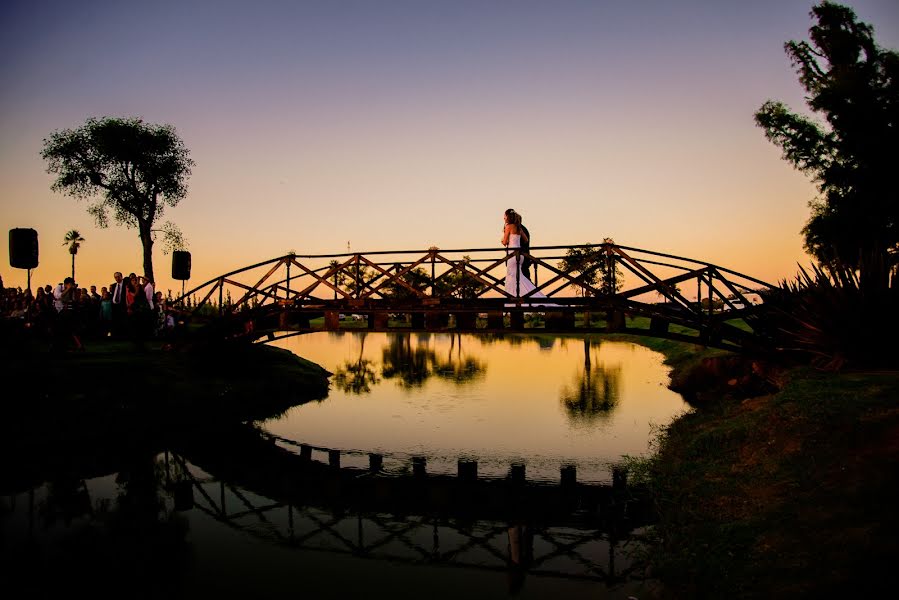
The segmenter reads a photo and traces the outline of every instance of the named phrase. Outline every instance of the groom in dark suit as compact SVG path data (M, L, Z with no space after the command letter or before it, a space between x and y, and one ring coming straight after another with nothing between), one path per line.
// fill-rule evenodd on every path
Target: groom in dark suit
M530 252L530 233L526 226L524 226L523 222L519 222L519 226L523 234L521 241L521 250L524 252ZM528 256L522 255L521 258L521 271L524 276L530 280L533 281L530 274L530 268L533 262Z

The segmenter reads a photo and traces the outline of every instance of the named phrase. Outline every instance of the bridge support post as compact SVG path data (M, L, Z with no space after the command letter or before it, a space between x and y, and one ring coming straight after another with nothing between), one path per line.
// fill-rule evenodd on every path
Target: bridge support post
M519 330L524 329L524 312L510 312L510 325L513 330Z
M412 458L413 476L418 477L426 477L426 457L416 456Z
M176 511L185 511L194 508L193 486L191 480L185 480L183 481L179 481L174 484L174 507Z
M655 334L666 333L669 327L669 322L663 318L657 317L652 317L650 321L650 332Z
M460 459L458 462L458 480L465 482L473 482L477 480L478 476L478 465L477 461L473 461Z
M312 449L309 445L305 444L300 444L300 457L303 462L311 462L311 455Z
M472 330L476 329L477 323L477 314L473 312L460 312L454 314L455 318L455 324L457 329L468 329Z
M546 326L549 328L563 330L569 330L574 329L575 316L573 312L554 311L546 313Z
M329 462L329 466L334 469L340 469L340 450L329 450L328 452Z
M626 467L622 466L614 466L612 469L612 486L614 491L618 492L622 492L626 489L627 485L628 471Z
M607 314L607 328L609 332L623 332L626 326L624 312L617 310L610 310Z
M446 313L425 313L425 328L428 330L437 330L445 328L448 326L448 321L449 315Z
M569 489L574 487L577 482L576 469L576 465L565 465L561 467L560 474L560 484L563 489Z
M339 312L335 311L326 311L324 315L325 330L332 331L340 329Z
M415 312L417 313L411 313L411 328L420 330L425 328L425 313Z
M369 470L372 472L381 472L383 465L383 456L379 454L371 453L369 456Z
M504 329L504 324L503 313L500 311L491 311L487 313L487 329Z
M388 313L380 312L368 313L368 329L379 331L388 329L388 320L389 316Z

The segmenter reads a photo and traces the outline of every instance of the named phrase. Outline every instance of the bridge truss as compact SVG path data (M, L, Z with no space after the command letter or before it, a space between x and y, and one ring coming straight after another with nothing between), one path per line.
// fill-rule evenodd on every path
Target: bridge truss
M368 330L444 330L491 333L538 330L548 332L616 332L667 338L734 350L760 349L766 347L763 294L773 286L758 279L708 262L610 243L535 247L526 250L497 248L404 250L322 255L289 254L231 271L193 288L175 301L176 306L188 307L195 314L229 315L245 334L266 341L292 334L344 328L343 317L349 314L363 321ZM526 294L508 292L505 283L507 265L526 258L531 260L536 291Z

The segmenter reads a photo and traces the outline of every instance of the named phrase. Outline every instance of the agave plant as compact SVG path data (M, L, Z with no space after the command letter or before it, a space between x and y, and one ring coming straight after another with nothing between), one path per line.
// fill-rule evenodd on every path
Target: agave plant
M884 341L892 341L899 332L899 289L894 284L893 288L866 291L861 285L857 273L849 267L830 267L826 270L813 264L810 270L801 267L793 281L783 280L775 291L766 295L766 301L773 309L769 314L775 325L774 337L782 349L799 353L809 357L813 365L829 370L839 370L845 367L879 367L896 365L898 353L885 353L882 349Z

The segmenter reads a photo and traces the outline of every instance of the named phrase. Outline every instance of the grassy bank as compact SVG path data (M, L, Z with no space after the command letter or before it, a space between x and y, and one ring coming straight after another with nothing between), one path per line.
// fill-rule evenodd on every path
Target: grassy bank
M4 400L4 419L0 420L0 434L7 442L12 439L27 442L31 437L42 436L71 441L85 437L111 435L120 430L141 434L176 429L189 429L203 423L264 418L277 414L296 404L325 397L328 389L328 374L325 370L286 351L261 345L227 344L184 351L167 349L162 343L150 342L140 349L131 342L88 341L86 351L51 353L44 344L36 344L5 354L4 363L20 394L8 394Z
M899 374L892 372L827 374L799 367L779 372L779 392L740 400L740 394L720 394L717 401L708 400L660 432L654 457L633 463L634 475L654 489L660 517L649 548L653 576L664 582L662 598L757 598L829 596L835 593L857 598L882 586L880 579L899 551L899 518L894 510L899 493ZM679 378L710 356L687 347L669 348L666 341L634 340L665 353Z

